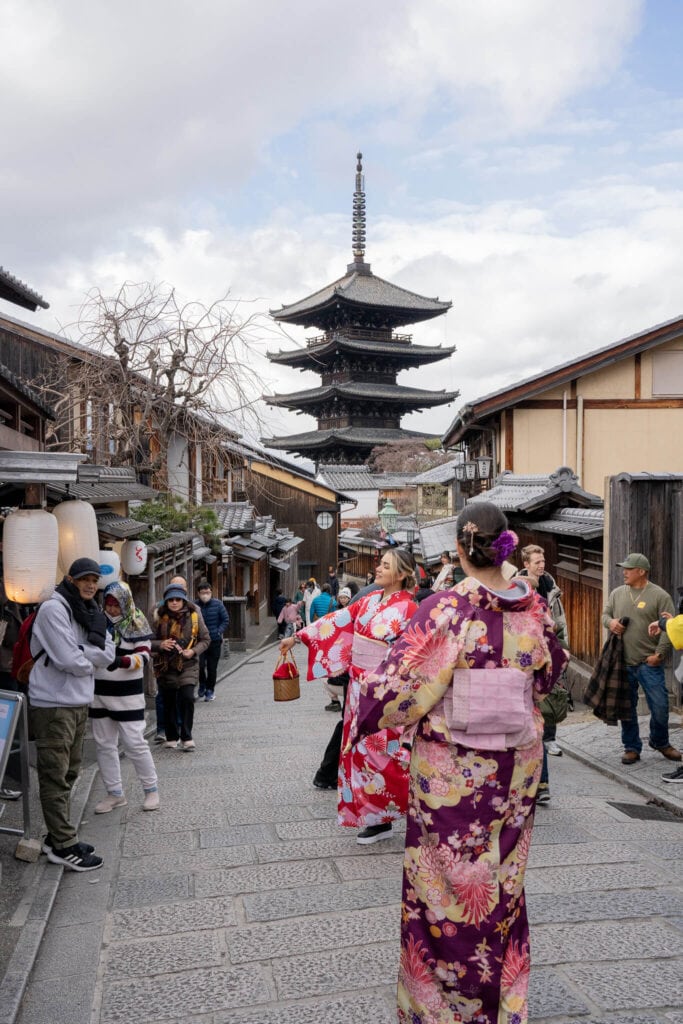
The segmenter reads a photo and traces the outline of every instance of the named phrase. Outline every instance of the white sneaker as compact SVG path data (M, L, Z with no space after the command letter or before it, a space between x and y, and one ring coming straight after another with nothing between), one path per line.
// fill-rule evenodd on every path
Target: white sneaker
M126 806L127 802L125 795L110 794L106 797L95 806L94 811L97 814L103 814L111 812L116 808Z
M145 792L144 799L142 807L143 811L154 811L159 809L160 803L159 794L157 790Z
M551 740L546 742L546 750L548 755L555 756L562 756L563 752L555 740Z

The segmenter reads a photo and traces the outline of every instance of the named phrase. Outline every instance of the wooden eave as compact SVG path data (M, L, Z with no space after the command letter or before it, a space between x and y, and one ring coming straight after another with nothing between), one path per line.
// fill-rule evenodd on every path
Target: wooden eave
M471 427L506 409L510 408L543 392L605 368L624 359L677 339L683 335L683 318L677 318L638 334L634 335L572 361L520 382L512 387L498 391L462 407L442 439L444 446L451 445L462 439Z

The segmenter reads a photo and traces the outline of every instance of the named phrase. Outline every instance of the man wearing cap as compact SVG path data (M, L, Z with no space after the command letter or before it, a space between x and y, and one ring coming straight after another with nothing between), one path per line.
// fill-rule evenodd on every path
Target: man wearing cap
M80 768L88 708L94 697L94 672L111 664L115 657L115 645L107 630L107 619L95 600L100 576L100 565L91 558L79 558L74 562L52 596L40 606L34 622L30 645L34 663L29 679L30 718L37 749L37 767L41 805L48 832L42 847L50 861L79 872L94 870L102 865L102 858L94 854L92 845L78 842L77 832L70 820L70 795Z
M215 700L215 689L218 665L221 655L225 630L229 623L229 616L222 601L212 596L212 590L210 582L205 579L200 581L197 590L199 601L198 608L210 635L210 643L208 649L199 657L199 698L209 702Z
M623 764L630 765L639 761L642 748L637 715L638 687L642 687L651 714L649 745L669 760L681 761L681 752L670 745L668 727L669 703L663 667L665 660L671 649L671 644L665 632L656 637L649 636L649 624L666 613L674 614L673 603L668 593L649 580L650 562L643 553L632 553L622 562L617 564L623 568L624 584L611 592L603 613L603 625L612 633L623 638L624 652L631 693L631 717L629 721L622 721L622 740L625 750L621 760ZM629 619L626 627L620 622L623 618Z

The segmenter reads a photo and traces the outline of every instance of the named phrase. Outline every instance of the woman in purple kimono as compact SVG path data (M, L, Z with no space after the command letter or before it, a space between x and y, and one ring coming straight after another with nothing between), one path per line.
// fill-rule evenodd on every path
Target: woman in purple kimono
M427 598L378 670L362 682L354 740L386 728L404 728L413 734L403 887L401 954L398 988L398 1021L402 1024L452 1024L455 1020L477 1024L525 1024L528 1018L527 997L530 962L524 879L541 767L543 719L535 704L549 691L568 657L557 642L546 606L524 580L505 581L499 567L518 542L501 511L488 502L471 503L457 519L457 548L467 577L452 590Z

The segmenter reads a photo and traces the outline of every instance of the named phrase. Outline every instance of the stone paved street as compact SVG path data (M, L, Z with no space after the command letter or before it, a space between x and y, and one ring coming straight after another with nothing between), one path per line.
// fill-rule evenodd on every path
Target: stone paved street
M302 684L302 700L278 706L273 702L271 676L276 650L270 646L219 683L216 702L197 704L194 755L154 748L160 775L162 809L145 815L129 764L124 761L129 807L96 817L91 810L103 793L99 777L89 798L82 833L107 859L101 872L64 875L18 1018L20 1024L98 1024L193 1021L220 1024L393 1024L403 836L363 848L335 825L335 793L315 791L310 782L337 717L323 710L328 699L320 684ZM527 884L532 931L531 1020L559 1024L683 1024L683 819L656 807L662 821L631 816L651 810L644 797L568 755L551 759L551 804L538 809ZM641 769L659 777L668 764L652 752L645 753ZM560 743L576 729L577 748L590 746L584 724L561 730ZM618 764L618 736L612 731L600 755ZM671 801L682 803L682 786L669 786Z

